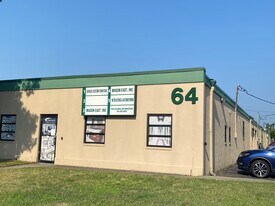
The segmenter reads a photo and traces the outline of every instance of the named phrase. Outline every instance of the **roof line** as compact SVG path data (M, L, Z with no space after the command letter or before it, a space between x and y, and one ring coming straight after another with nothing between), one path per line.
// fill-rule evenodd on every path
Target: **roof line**
M66 76L55 77L41 78L21 79L13 80L8 80L0 81L0 91L10 91L31 90L54 89L77 88L92 86L98 86L111 85L115 86L122 85L132 85L130 84L139 85L160 84L181 83L200 82L204 82L205 77L205 70L204 66L199 68L176 69L168 70L161 70L138 72L117 73L107 74L84 75Z
M232 98L217 85L215 85L215 93L221 97L223 97L228 104L232 107L234 108L235 107L235 103L236 103ZM252 117L243 109L239 105L239 103L237 109L245 118L247 118L249 120L251 119L256 123L253 117ZM211 87L211 86L210 82L211 78L209 78L205 73L205 84L210 87Z
M156 70L132 72L125 72L115 73L99 74L79 75L59 76L51 77L31 78L16 79L4 80L0 80L0 82L19 81L24 81L43 80L47 80L66 79L87 78L107 77L112 76L112 77L119 76L131 76L135 75L154 74L160 74L169 73L182 72L201 71L203 70L205 73L205 67L196 67L192 68L182 68L166 70Z

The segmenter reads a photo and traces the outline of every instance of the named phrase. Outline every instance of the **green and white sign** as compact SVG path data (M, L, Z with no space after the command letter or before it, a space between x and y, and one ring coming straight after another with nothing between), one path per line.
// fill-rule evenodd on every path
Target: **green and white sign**
M131 116L135 115L135 98L136 86L109 86L107 87L91 87L83 88L82 111L82 115L93 115L114 116Z

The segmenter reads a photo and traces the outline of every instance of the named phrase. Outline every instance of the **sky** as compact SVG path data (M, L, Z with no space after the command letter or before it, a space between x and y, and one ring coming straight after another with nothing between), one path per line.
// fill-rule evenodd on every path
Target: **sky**
M218 85L235 100L236 88L239 84L253 95L275 103L275 0L233 0L229 1L221 0L92 0L1 0L0 9L0 80L73 75L110 73L184 68L205 67L207 75L216 80ZM265 103L249 96L240 91L238 104L257 120L260 119L260 124L275 122L275 105Z

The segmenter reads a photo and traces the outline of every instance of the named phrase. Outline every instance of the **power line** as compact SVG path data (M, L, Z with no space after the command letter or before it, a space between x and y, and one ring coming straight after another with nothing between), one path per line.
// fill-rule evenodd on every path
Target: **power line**
M271 116L275 116L275 114L271 114L260 116L260 112L259 115L259 119L262 120L266 120L266 118Z
M275 111L274 110L266 111L267 110L264 111L260 110L246 109L246 111L255 112L268 113L275 113Z
M275 103L267 100L265 100L252 94L248 93L248 91L244 88L242 86L238 85L238 90L241 91L245 92L246 94L254 98L264 102L267 103L274 105L275 105Z

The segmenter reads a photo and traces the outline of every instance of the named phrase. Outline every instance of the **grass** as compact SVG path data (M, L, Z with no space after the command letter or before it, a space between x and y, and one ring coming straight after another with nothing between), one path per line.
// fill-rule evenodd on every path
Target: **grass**
M16 160L1 160L0 158L0 168L3 167L7 167L20 165L29 164L29 162L27 162Z
M0 205L57 205L61 206L74 205L137 205L141 206L146 205L227 205L272 205L275 201L275 184L268 182L261 183L230 181L224 181L204 179L189 177L149 174L139 174L103 171L97 171L57 168L22 168L20 169L10 169L0 170L1 174L0 179Z

